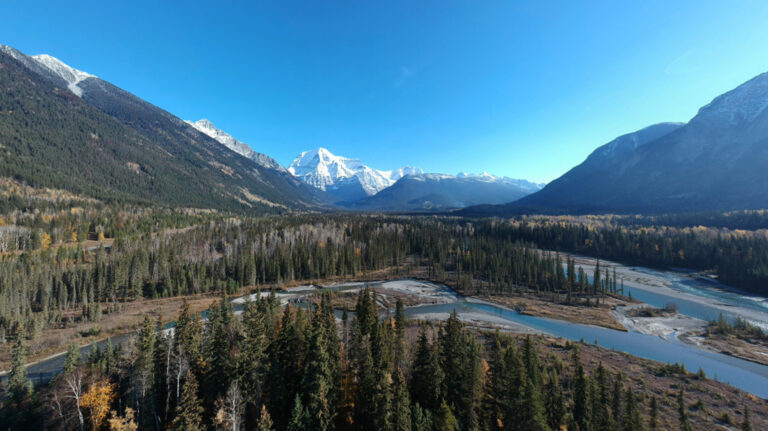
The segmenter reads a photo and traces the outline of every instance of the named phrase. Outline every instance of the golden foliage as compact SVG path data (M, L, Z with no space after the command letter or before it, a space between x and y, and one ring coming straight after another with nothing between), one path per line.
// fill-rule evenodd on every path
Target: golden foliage
M51 236L47 233L42 233L41 235L41 239L42 249L44 249L44 250L49 248L52 242Z
M115 396L114 385L104 379L95 382L86 393L84 393L80 400L80 406L89 411L91 426L93 430L100 429L103 425L109 411L110 405Z
M130 408L126 408L125 417L118 416L116 411L111 411L111 417L108 421L110 431L136 431L138 428L138 426L135 422L135 414L134 410Z

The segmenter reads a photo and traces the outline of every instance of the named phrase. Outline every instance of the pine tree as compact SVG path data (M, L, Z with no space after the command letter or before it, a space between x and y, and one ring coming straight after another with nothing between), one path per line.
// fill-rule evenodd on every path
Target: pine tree
M301 391L306 402L306 409L309 415L307 424L308 428L320 431L325 431L333 428L333 419L335 415L335 405L331 404L332 388L335 384L330 357L327 350L326 333L324 329L322 311L318 310L315 315L304 365L304 374L301 386Z
M430 411L435 412L439 409L443 398L441 389L444 376L443 371L439 362L439 357L436 348L430 343L425 330L422 329L417 345L411 373L410 392L412 396L412 400L423 408Z
M65 374L71 373L73 371L80 365L81 357L80 349L78 347L73 341L68 344L67 352L65 358L64 365L62 369L62 373Z
M623 429L625 416L622 415L623 409L622 410L623 389L623 385L622 376L623 375L619 374L615 376L613 388L613 394L611 399L612 403L612 409L614 426L619 429Z
M554 368L550 374L546 387L546 401L545 403L547 422L550 428L554 430L559 430L563 422L566 410L565 405L565 401L562 388L559 381L557 372Z
M680 426L680 431L693 431L688 415L687 408L685 404L685 397L684 388L681 388L678 394L678 410Z
M15 336L14 343L12 347L12 359L11 368L8 375L7 387L7 391L11 398L18 402L22 400L31 393L32 388L26 376L27 348L24 339L24 331L21 324L17 323L15 331Z
M745 406L744 411L744 416L743 421L741 425L741 431L752 431L753 429L751 424L749 407Z
M456 431L457 427L457 421L451 410L445 401L443 401L440 406L440 407L436 413L434 423L434 431Z
M154 401L151 391L154 381L154 368L155 350L157 338L156 326L146 314L136 342L136 357L134 363L133 376L133 382L134 390L137 394L134 407L137 413L137 419L141 427L155 422L151 416L155 408Z
M582 364L578 361L574 385L573 406L572 410L573 414L573 418L580 430L589 430L591 422L591 416L589 406L589 401L587 393L588 389L588 382Z
M418 403L414 403L412 407L412 411L411 415L412 419L412 431L432 431L432 424L431 415L429 411L422 408Z
M176 415L171 425L171 429L175 431L203 431L205 428L202 423L203 407L198 395L198 383L193 373L189 370L186 375L180 400L176 410Z
M289 420L287 427L287 431L302 431L306 429L306 424L308 420L308 415L302 404L301 400L298 393L295 398L293 408L290 415Z
M658 403L657 398L654 394L651 398L650 402L649 425L649 429L652 431L656 431L658 428Z
M644 429L642 420L639 409L637 405L634 392L631 387L627 387L625 399L625 407L623 423L623 430L630 431L641 431Z
M411 421L412 423L410 400L407 389L406 381L401 369L398 368L394 374L392 386L392 398L389 419L392 431L412 431Z
M405 366L406 354L405 332L407 324L407 319L405 315L403 302L399 297L396 303L395 320L394 318L395 326L395 367L401 367Z
M259 431L273 431L273 423L270 415L265 405L262 405L259 420L258 419L256 430Z

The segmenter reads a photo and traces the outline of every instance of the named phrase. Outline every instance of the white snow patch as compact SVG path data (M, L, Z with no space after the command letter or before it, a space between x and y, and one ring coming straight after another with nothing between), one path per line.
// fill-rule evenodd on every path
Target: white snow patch
M407 175L419 174L423 172L420 168L407 167L386 171L376 169L366 166L358 159L354 159L337 156L324 148L319 148L315 150L306 151L299 154L287 170L310 185L321 190L335 189L344 184L356 181L360 184L367 195L373 195L395 183L399 179Z
M95 78L95 76L71 67L56 58L46 54L42 54L30 57L39 63L55 73L68 83L68 89L73 93L79 97L82 97L83 90L78 85L79 83L88 78Z
M204 134L212 138L226 147L235 152L258 163L258 164L267 168L286 171L277 161L266 155L255 151L248 145L236 139L231 135L220 129L216 128L212 122L206 119L202 119L194 122L184 120L188 124Z

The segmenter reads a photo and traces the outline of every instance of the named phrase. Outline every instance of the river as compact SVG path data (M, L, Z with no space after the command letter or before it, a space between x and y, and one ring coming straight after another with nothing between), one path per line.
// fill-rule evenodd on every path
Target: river
M636 356L665 363L682 363L691 371L702 369L708 376L764 398L768 398L768 366L762 365L680 342L674 336L669 339L633 332L623 332L605 328L525 315L484 301L459 296L444 285L408 279L387 282L377 281L368 284L384 293L389 290L421 296L436 304L406 307L408 317L432 319L456 311L458 315L472 321L483 320L494 326L506 321L512 326L577 341L582 340ZM633 297L660 307L670 302L676 302L681 313L694 317L710 319L725 311L731 316L741 315L740 311L747 310L751 320L768 323L768 315L757 307L742 302L744 295L715 286L717 297L713 298L713 293L708 286L697 286L692 284L693 277L681 272L663 272L617 266L617 274L641 274L642 277L626 277L626 288L631 289ZM364 283L343 283L320 289L304 286L278 295L282 303L300 300L303 295L323 290L354 291L363 287ZM46 380L62 367L64 355L60 355L27 367L31 379ZM131 339L134 334L124 334L112 339L113 344L120 345ZM233 300L235 308L241 309L243 298ZM85 357L92 346L81 349ZM99 346L103 348L105 343L101 342Z

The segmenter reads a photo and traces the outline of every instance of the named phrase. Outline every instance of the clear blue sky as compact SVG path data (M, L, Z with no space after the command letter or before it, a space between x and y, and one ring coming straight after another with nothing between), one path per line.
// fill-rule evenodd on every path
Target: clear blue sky
M54 1L0 0L0 41L29 54L48 53L77 68L93 73L185 119L207 118L242 141L288 165L298 152L322 146L338 154L360 158L370 166L385 169L411 164L435 172L480 171L549 182L583 160L595 148L617 136L659 121L686 121L715 96L768 69L768 2L764 1L472 1L206 1Z

